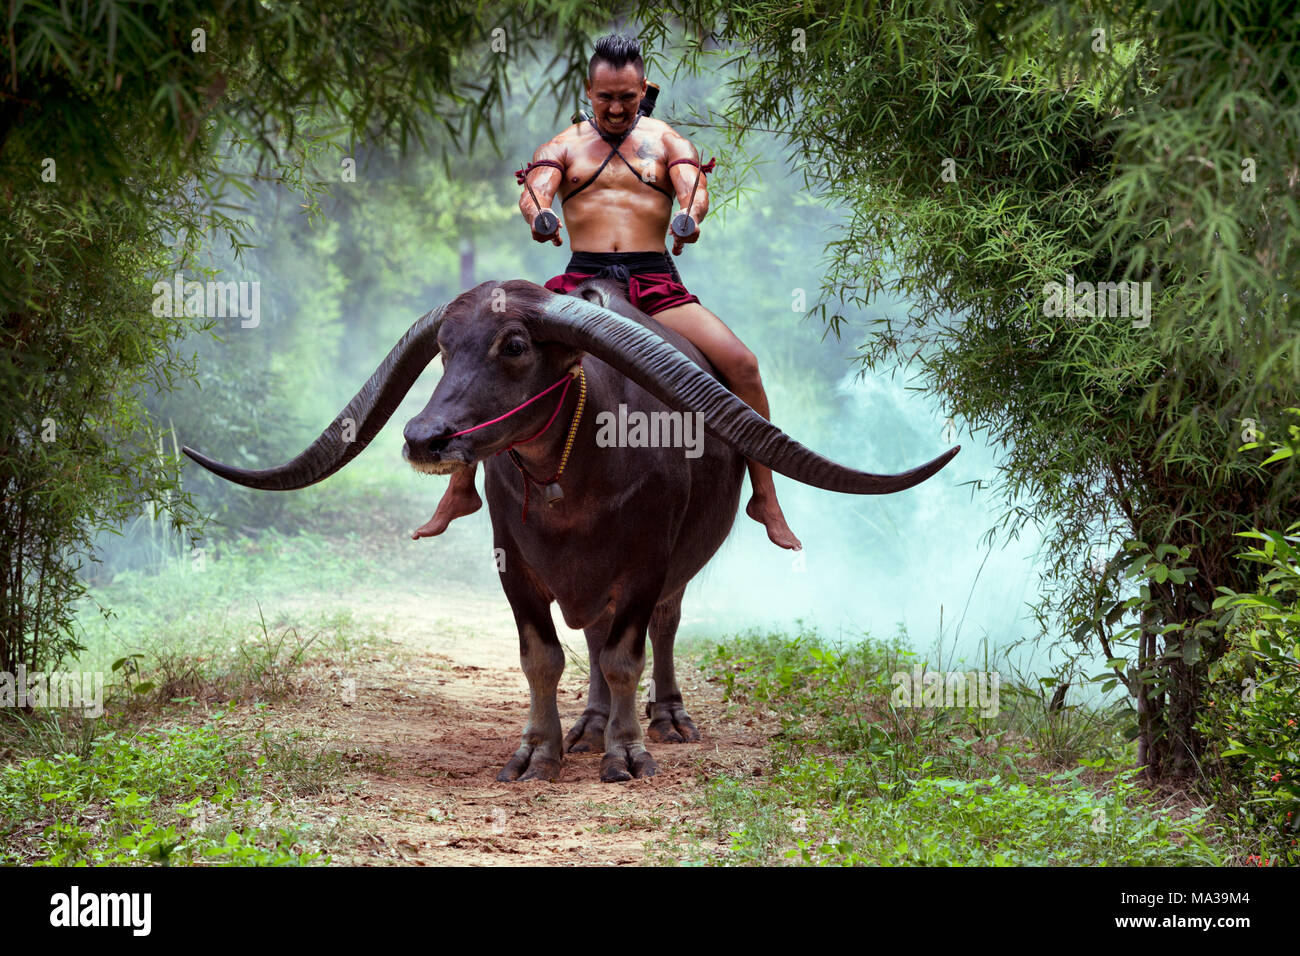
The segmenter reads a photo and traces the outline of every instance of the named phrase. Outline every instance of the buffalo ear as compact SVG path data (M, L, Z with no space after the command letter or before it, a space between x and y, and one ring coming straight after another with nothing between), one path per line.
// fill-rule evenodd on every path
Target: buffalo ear
M589 286L578 291L578 295L585 300L605 308L609 308L612 297L608 290L598 286Z
M548 352L548 361L553 361L555 365L564 371L576 375L576 368L586 356L586 352L558 342L546 342L543 347Z
M620 314L627 315L629 310L635 312L623 291L615 282L605 279L591 279L577 287L569 294Z
M621 288L610 279L590 279L567 294L579 298L629 318L634 318L639 315ZM574 351L572 361L566 361L571 371L586 353L582 351Z

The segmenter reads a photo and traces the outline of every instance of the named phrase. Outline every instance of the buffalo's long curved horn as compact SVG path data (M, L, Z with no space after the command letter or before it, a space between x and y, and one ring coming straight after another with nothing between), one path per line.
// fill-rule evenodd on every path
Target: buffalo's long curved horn
M416 321L352 400L311 445L294 459L278 467L259 470L246 470L222 464L186 446L181 451L206 469L234 483L261 490L294 490L314 484L337 472L359 454L379 432L423 371L438 353L437 326L446 308L445 304Z
M639 323L589 301L555 293L544 306L535 320L548 337L582 350L609 364L674 409L693 413L702 411L707 429L744 456L800 482L834 492L854 494L886 494L901 491L921 483L942 469L961 449L958 445L926 464L900 474L884 475L859 471L839 465L803 446L766 420L675 347Z

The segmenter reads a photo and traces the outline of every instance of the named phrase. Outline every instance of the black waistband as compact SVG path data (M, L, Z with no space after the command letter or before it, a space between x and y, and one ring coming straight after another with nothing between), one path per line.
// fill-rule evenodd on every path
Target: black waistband
M680 284L681 279L670 256L665 252L592 252L574 251L565 271L591 275L598 278L612 278L626 283L631 274L666 273L672 276L674 281Z
M591 252L573 251L566 271L621 278L631 274L660 273L672 273L672 263L666 252Z

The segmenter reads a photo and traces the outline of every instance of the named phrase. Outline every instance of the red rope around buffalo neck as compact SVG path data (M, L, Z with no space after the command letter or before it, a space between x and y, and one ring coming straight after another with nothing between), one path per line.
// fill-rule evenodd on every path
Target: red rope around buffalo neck
M540 437L553 423L564 403L569 388L581 365L579 361L561 380L497 418L457 432L444 437L449 439L484 428L502 421L531 404L562 385L564 390L554 412L543 428L529 438L521 441L511 443L504 451L511 449L516 445L529 443Z
M527 439L512 443L496 453L509 452L512 461L520 472L523 479L524 498L521 521L526 523L529 500L530 483L548 484L557 480L564 468L575 429L571 426L560 470L547 482L539 482L529 474L513 450L516 445L525 444L536 440L551 427L563 407L569 389L574 379L582 376L581 360L575 365L561 380L497 418L446 436L450 438L469 433L502 421L546 395L562 385L561 397L554 411L542 429ZM585 395L585 382L573 424L577 425L577 415L581 415L582 399Z

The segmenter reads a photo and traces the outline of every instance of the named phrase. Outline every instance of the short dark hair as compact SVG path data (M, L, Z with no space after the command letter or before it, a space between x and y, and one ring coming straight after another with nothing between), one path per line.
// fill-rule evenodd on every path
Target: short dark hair
M645 71L638 40L630 35L610 34L599 39L595 45L595 52L589 63L588 76L589 83L594 77L594 72L598 63L604 62L616 69L620 69L629 64L635 65L639 77L644 78Z

